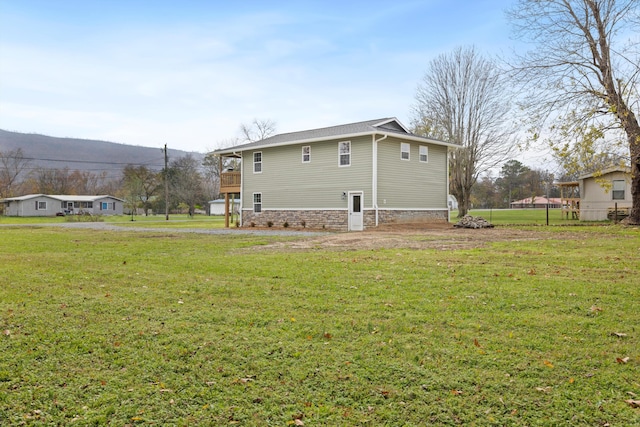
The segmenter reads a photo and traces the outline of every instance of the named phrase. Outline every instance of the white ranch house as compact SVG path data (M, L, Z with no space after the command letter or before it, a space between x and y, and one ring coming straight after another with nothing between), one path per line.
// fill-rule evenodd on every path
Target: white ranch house
M0 202L4 204L4 216L32 217L40 217L87 213L94 215L123 215L124 200L108 195L57 195L31 194L22 196L2 199Z

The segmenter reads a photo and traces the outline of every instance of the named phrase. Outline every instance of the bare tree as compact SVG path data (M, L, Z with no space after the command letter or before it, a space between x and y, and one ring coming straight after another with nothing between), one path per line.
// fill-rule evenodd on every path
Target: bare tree
M514 75L529 89L525 104L532 119L534 137L538 137L540 129L546 130L548 141L560 155L579 151L584 155L597 149L611 151L616 149L597 147L604 141L606 147L611 147L619 137L625 140L630 159L633 203L628 221L640 225L640 126L638 122L640 63L640 40L638 36L640 4L638 0L520 0L508 13L517 37L533 44L534 49L518 57L513 67ZM573 139L573 144L567 143L568 138Z
M252 142L261 140L270 137L275 133L276 127L276 123L269 119L260 119L254 118L252 122L248 125L244 123L240 125L241 138L243 142Z
M189 154L172 161L168 170L169 179L172 195L172 200L179 203L183 203L187 206L189 215L194 216L196 205L206 202L202 183L203 181L198 160Z
M161 174L149 169L145 166L126 165L123 171L123 181L127 196L131 201L132 208L141 205L147 217L152 205L153 197L157 195L160 191L162 183L162 178Z
M500 70L494 61L484 58L473 47L458 48L449 54L442 54L431 62L425 75L417 90L413 124L416 133L457 144L459 148L451 150L449 159L450 169L450 191L457 198L459 205L459 216L465 216L470 208L471 191L480 174L496 166L508 158L514 147L512 135L514 130L509 126L510 110L510 95Z
M0 152L0 198L9 197L14 195L14 190L18 183L19 176L24 172L29 165L30 160L25 158L21 148L18 149L5 152L5 153Z

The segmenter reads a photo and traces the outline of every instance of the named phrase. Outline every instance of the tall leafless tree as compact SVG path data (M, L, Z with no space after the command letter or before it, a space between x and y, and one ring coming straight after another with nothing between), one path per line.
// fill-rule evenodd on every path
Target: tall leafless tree
M571 153L576 146L584 152L592 151L604 140L610 143L618 137L626 140L631 168L631 190L633 201L629 222L640 225L640 126L638 122L640 63L640 18L640 0L519 0L508 13L517 37L533 45L533 49L518 57L513 66L513 75L528 88L525 105L533 122L533 132L536 137L540 129L546 130L550 144L559 152ZM574 138L574 147L570 148L566 138Z
M275 133L276 127L276 123L269 119L260 119L254 118L250 124L241 124L240 126L241 138L242 142L252 142L261 140L270 137Z
M481 173L497 166L509 157L514 148L513 139L513 128L510 124L510 96L507 85L496 62L481 56L474 47L460 48L448 54L443 54L431 61L427 71L417 90L413 121L414 131L419 134L457 144L459 148L451 150L449 159L450 171L450 191L458 200L459 216L465 216L470 208L471 190Z

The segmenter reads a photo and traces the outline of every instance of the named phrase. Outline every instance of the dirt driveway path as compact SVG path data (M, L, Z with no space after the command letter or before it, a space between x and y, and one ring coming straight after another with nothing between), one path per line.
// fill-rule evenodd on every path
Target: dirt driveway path
M281 250L309 250L314 249L347 250L364 250L397 248L453 250L481 247L489 242L506 241L526 241L545 240L553 236L560 238L559 233L551 233L544 230L525 230L506 227L498 227L490 229L458 229L449 224L425 224L384 226L359 232L333 232L284 229L234 228L225 229L179 228L121 226L101 222L89 222L85 223L67 223L33 224L34 227L54 226L67 228L118 231L181 233L193 233L215 235L291 236L302 238L258 246L256 250L276 249ZM583 239L585 234L567 232L562 234L562 238Z

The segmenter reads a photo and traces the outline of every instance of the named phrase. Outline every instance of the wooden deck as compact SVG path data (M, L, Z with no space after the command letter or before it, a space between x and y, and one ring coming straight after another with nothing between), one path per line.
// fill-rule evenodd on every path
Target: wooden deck
M241 183L241 172L237 171L231 172L225 172L221 173L220 178L220 193L223 194L236 193L240 193Z

